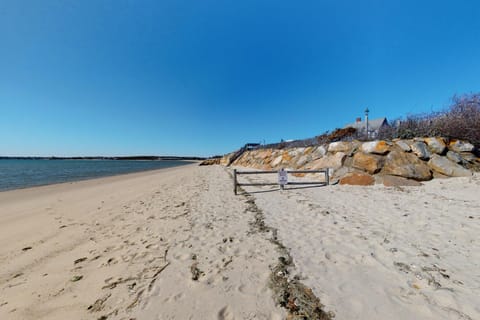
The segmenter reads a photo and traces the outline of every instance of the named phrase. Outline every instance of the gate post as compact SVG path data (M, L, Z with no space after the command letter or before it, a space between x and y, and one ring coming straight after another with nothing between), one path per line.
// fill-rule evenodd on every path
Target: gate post
M237 170L235 169L233 170L233 174L234 190L234 194L237 195Z

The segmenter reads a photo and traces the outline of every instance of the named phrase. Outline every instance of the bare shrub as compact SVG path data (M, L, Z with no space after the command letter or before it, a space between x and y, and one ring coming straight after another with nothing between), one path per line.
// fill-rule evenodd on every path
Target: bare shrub
M444 136L453 139L460 139L469 141L477 147L480 147L480 94L472 94L453 98L453 104L445 115L438 118L437 125L441 130Z
M390 139L397 138L408 139L416 137L441 136L450 139L468 140L478 148L480 147L480 94L470 94L472 95L456 96L452 99L453 104L444 111L425 114L408 116L405 120L398 120L391 122L397 125L382 128L379 134L379 138L384 139Z

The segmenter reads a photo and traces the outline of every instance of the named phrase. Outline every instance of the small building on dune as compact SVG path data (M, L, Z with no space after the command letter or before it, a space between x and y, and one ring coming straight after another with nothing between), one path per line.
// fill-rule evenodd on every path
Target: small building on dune
M365 121L358 117L354 123L350 123L344 126L345 129L349 127L357 129L357 136L367 136L367 122L368 124L368 137L373 139L377 137L380 129L384 127L389 126L389 124L386 117L375 119L369 119L365 116Z

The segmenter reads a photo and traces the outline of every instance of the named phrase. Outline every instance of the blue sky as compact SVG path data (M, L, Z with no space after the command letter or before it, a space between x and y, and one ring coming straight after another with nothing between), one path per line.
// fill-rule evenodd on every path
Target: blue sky
M158 0L154 1L50 0L0 0L0 155L125 155L142 154L165 155L211 155L229 152L248 142L265 142L311 137L351 122L368 106L372 118L385 116L389 119L446 108L453 94L480 92L480 1L435 1L344 1L332 0L300 1Z

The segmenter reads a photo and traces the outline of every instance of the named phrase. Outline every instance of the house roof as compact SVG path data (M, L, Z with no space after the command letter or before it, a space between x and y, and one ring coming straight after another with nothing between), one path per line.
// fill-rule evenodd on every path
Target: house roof
M369 127L369 131L374 131L378 130L384 125L388 125L388 122L385 116L384 118L373 119L369 119L368 123ZM364 120L361 121L352 123L345 125L344 129L345 128L350 127L354 128L358 130L365 130L366 125Z

